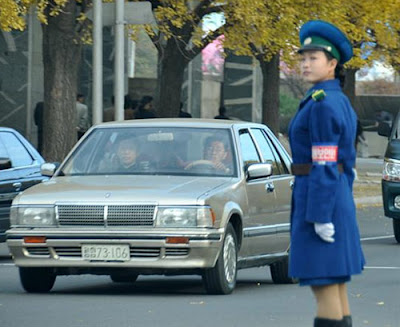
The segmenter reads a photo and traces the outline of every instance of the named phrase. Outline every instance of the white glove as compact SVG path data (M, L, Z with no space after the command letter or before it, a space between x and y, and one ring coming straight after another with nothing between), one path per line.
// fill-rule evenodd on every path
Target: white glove
M320 238L326 242L331 243L332 243L336 240L332 237L335 233L335 229L333 223L314 223L314 229L316 233Z
M352 168L354 176L354 180L358 180L358 174L356 168Z

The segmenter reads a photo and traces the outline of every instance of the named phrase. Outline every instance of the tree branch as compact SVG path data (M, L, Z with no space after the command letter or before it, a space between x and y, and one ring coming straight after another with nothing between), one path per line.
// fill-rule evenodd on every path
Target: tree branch
M191 49L184 51L186 52L186 56L192 59L198 55L205 47L220 36L223 32L223 27L221 27L210 33L204 38L201 46L196 46Z
M262 49L257 48L255 44L251 42L249 42L249 46L254 56L259 62L263 60L263 58L264 54Z
M161 39L161 34L159 31L157 34L151 35L147 33L147 34L150 38L152 42L158 51L160 53L163 49L162 50Z
M214 6L210 6L212 5L214 1L208 0L204 0L203 2L202 0L194 10L194 17L193 24L198 25L201 21L204 16L209 14L218 12L222 12L224 7L223 5Z

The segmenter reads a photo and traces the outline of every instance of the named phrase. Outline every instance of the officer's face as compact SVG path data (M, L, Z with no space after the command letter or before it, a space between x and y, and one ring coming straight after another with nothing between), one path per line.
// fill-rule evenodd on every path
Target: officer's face
M300 66L303 79L307 82L314 84L325 80L334 79L335 73L334 73L337 63L336 59L329 60L323 51L304 51L301 55L301 64Z

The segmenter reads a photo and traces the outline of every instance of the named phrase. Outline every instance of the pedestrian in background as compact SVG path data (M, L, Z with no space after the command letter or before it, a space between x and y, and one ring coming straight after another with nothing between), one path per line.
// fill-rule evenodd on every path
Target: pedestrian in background
M103 122L107 122L114 121L114 111L115 111L114 107L115 101L115 97L113 96L111 96L111 106L108 107L104 109L103 118Z
M124 98L124 120L130 120L135 118L135 110L139 101L132 99L131 98L128 93Z
M43 121L44 103L45 102L41 101L36 104L34 111L34 120L35 124L37 127L38 134L37 149L40 154L43 155Z
M189 113L183 110L183 104L184 103L180 102L180 110L178 116L180 118L192 118L192 115Z
M293 160L292 171L295 177L292 199L291 226L291 241L289 271L290 276L299 279L300 286L310 286L317 302L317 313L314 323L314 327L347 327L352 326L346 283L350 281L352 275L361 273L365 262L360 243L360 239L352 190L354 177L353 170L356 156L355 145L357 117L348 99L343 93L341 87L342 65L352 58L353 53L351 44L345 35L335 26L327 22L315 20L305 23L300 30L301 71L304 80L313 85L301 102L298 111L291 123L289 137Z
M84 102L85 98L83 94L78 94L77 97L76 104L77 118L77 122L76 126L77 130L77 134L78 140L81 138L88 129L90 125L89 123L88 116L88 108L86 104L84 104Z
M215 116L214 119L224 119L228 120L230 119L226 114L226 107L224 106L220 106L219 109L219 115Z
M149 96L143 96L139 103L138 109L137 110L135 114L135 118L138 119L157 118L157 117L153 110L153 97Z

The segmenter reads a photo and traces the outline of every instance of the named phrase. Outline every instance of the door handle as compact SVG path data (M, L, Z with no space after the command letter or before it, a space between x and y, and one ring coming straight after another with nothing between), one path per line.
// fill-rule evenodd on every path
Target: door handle
M294 187L294 180L291 180L289 183L289 185L291 189L292 191Z
M275 187L273 183L272 182L268 182L265 186L265 189L267 193L275 192L274 191Z
M21 189L22 185L23 184L19 182L15 182L14 184L13 182L13 187L15 187L15 190L18 191Z

